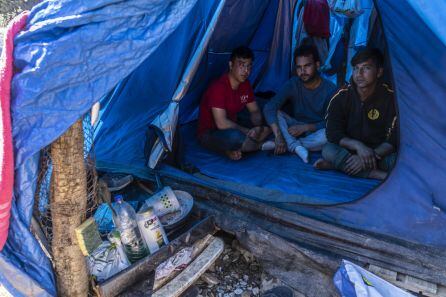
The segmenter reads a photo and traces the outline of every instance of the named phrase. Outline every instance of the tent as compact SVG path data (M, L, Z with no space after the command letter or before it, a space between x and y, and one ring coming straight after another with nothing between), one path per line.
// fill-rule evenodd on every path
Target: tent
M15 158L15 184L8 240L0 255L0 284L15 296L31 294L38 296L55 295L55 282L50 262L29 231L30 226L40 150L56 139L80 117L87 113L95 102L102 102L101 119L95 134L97 163L101 169L131 173L143 177L150 172L144 157L145 131L150 124L158 126L160 143L153 153L170 147L177 123L187 129L187 124L196 119L199 99L208 82L224 71L231 48L244 43L253 48L256 56L251 80L257 91L275 90L290 77L291 53L297 27L298 1L260 0L127 0L76 1L72 0L54 0L41 3L31 11L26 28L16 37L14 54L16 71L12 84L12 100L11 105ZM441 140L446 131L444 98L446 93L443 71L446 67L446 29L437 12L446 10L445 1L406 1L374 0L381 22L399 110L400 145L397 163L389 178L375 189L370 181L356 181L363 194L369 190L361 199L342 192L334 202L324 196L295 194L290 201L286 193L271 195L273 202L255 194L251 197L324 221L435 247L446 247L445 217L446 199L444 192L446 149ZM161 164L158 170L191 178L196 178L180 170ZM224 174L226 164L215 160L220 166L218 170L202 167L201 172ZM355 188L347 179L341 188ZM259 167L259 174L270 169Z

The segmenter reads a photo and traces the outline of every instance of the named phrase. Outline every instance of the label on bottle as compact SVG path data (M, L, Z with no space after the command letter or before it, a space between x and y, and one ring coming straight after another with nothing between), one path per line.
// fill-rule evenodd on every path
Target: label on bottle
M137 214L137 220L138 226L147 245L151 253L156 252L163 245L168 243L167 235L166 235L164 230L157 216L154 214L152 209L150 209L145 212Z

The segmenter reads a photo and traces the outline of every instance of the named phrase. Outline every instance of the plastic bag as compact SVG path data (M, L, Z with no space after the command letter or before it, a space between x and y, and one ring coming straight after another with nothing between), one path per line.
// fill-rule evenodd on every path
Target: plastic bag
M182 270L191 262L193 249L192 247L188 247L181 250L173 256L168 259L159 265L156 269L155 275L155 279L158 280L163 278L171 274L175 270Z
M126 268L130 265L128 260L120 243L104 241L91 255L87 257L87 261L90 273L92 275L96 276L97 280L101 282L107 279Z
M334 283L339 292L342 297L412 297L412 295L395 286L373 274L365 269L346 260L343 260L341 266L336 273L334 277Z
M360 0L331 0L329 4L332 10L336 13L346 17L353 18L357 17L363 13L363 11L361 8Z

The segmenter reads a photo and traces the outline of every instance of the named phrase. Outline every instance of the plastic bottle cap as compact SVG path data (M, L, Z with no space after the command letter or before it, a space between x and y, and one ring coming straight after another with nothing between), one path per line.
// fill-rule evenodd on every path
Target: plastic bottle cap
M119 202L123 201L123 196L120 194L116 195L114 197L115 202Z

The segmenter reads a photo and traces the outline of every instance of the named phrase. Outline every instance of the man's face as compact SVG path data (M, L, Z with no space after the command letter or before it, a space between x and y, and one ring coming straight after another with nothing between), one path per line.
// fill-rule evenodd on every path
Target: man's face
M359 88L366 88L375 85L379 77L381 77L383 72L383 68L378 68L372 59L370 59L364 62L356 64L353 68L353 72L352 76L355 83Z
M247 80L251 72L252 68L252 59L238 58L238 57L234 59L235 60L229 62L230 73L233 78L235 79L240 83L241 83Z
M319 62L315 62L312 56L312 55L308 56L298 56L295 63L296 65L296 73L297 75L301 80L304 83L312 81L317 75L317 71L320 65L320 63Z

